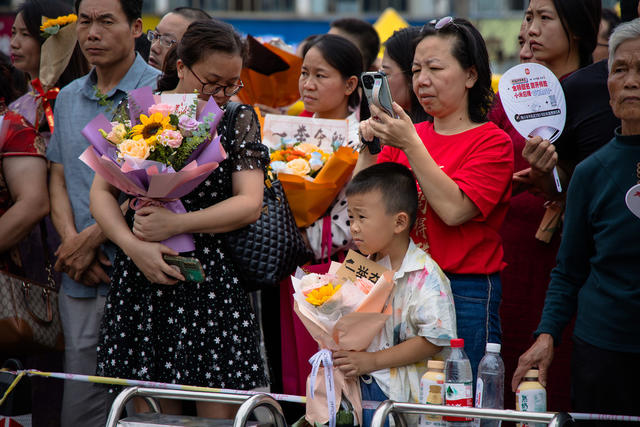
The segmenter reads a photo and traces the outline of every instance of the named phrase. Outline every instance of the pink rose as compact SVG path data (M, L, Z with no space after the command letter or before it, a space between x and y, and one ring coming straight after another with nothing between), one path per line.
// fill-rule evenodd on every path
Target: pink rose
M158 142L163 145L167 145L173 148L178 148L181 144L183 139L182 135L179 131L169 130L164 130L157 138Z
M168 115L173 113L174 111L174 106L168 104L162 103L158 103L160 104L155 104L150 107L149 108L149 115L151 115L155 113L160 113L164 116L168 116Z
M183 131L184 135L188 137L192 135L193 132L195 132L200 124L200 122L195 119L185 115L179 118L179 128Z

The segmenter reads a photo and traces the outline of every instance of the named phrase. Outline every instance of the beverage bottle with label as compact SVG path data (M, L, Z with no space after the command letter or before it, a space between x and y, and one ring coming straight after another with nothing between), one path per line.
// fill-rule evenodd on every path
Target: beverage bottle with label
M532 369L527 371L523 380L519 385L516 391L516 410L528 412L546 412L546 390L540 383L538 380L538 370ZM518 423L517 427L544 427L544 424L540 423Z
M433 360L429 360L427 366L428 370L423 376L420 383L419 403L437 404L440 405L444 404L444 386L445 376L444 372L445 364L443 361ZM420 415L418 419L418 426L423 427L445 427L445 423L441 415Z
M505 369L503 361L500 355L501 345L496 343L486 343L486 353L480 362L478 369L478 373L476 385L475 407L478 408L504 409L504 383ZM501 420L485 419L476 419L476 426L487 427L497 427L501 426Z
M472 372L470 362L464 351L464 339L453 339L451 342L451 353L445 364L445 405L450 406L473 407ZM445 416L444 419L449 427L470 427L474 418L449 416Z

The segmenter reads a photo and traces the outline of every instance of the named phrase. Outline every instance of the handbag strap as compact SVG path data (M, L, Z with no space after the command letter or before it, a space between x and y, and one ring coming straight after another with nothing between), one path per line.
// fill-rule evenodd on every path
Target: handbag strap
M225 122L225 137L227 144L232 145L235 140L235 123L242 104L237 102L229 101L225 108L224 118ZM269 192L271 196L279 202L281 202L276 192L272 187L272 184L274 180L265 169L264 175L265 191Z
M329 258L331 254L330 250L332 242L331 219L331 215L326 215L323 217L322 230L321 251L321 255L320 259L324 261L325 255Z
M53 269L49 250L48 245L48 234L46 226L44 219L42 219L39 224L40 228L40 234L43 253L46 272L47 272L47 283L50 289L57 292L59 290L53 275Z

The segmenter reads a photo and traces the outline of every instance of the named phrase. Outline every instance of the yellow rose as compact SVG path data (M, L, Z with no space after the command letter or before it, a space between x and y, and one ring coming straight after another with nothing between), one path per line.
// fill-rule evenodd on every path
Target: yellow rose
M310 168L309 164L306 160L301 158L297 158L288 162L286 165L292 172L294 174L301 176L307 176L310 172Z
M150 153L150 147L144 139L133 140L128 138L118 145L119 152L118 156L121 158L127 155L134 158L141 159L147 159Z
M294 146L295 149L304 153L308 155L312 153L313 151L317 151L318 149L315 145L308 143L301 143L298 145Z
M125 127L123 123L119 123L112 127L111 131L107 134L105 138L115 145L119 144L125 139L127 132Z

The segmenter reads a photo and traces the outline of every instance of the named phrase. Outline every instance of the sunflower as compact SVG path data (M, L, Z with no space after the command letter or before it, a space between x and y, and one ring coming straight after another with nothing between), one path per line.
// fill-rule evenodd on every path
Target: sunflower
M140 115L140 120L141 124L137 125L132 128L132 139L135 140L142 139L146 140L149 145L154 145L156 142L156 138L165 130L176 130L170 123L170 116L164 116L160 113L155 113L147 117L144 113Z

